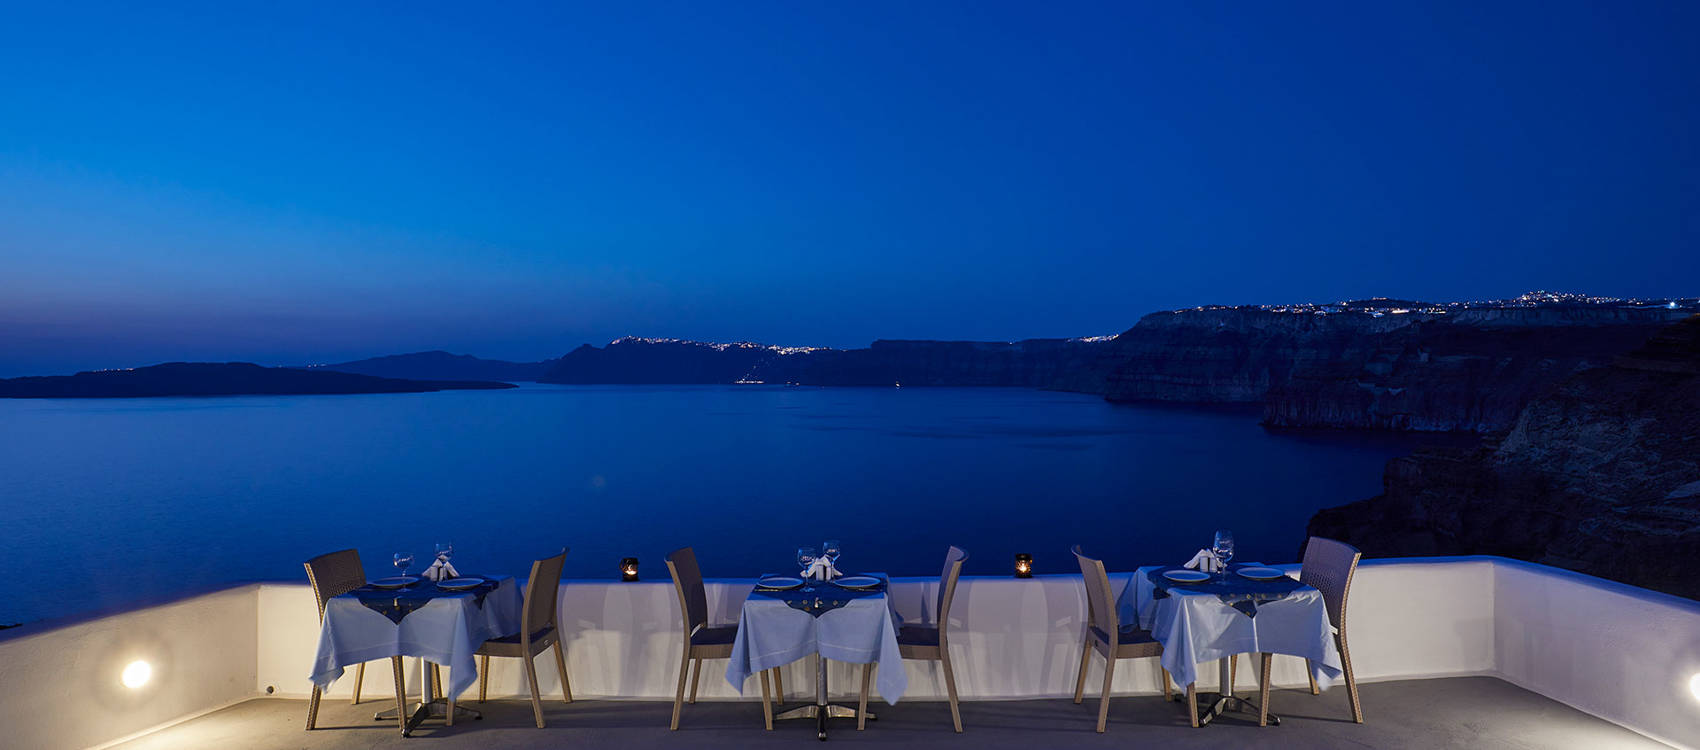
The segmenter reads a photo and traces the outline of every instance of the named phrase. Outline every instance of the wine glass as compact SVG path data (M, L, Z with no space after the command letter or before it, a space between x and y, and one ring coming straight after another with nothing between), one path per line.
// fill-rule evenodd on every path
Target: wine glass
M397 568L399 576L405 576L408 569L414 561L414 557L411 553L399 552L393 555L393 565Z
M839 541L834 539L823 542L822 547L822 554L828 562L836 567L836 563L841 553L841 545Z
M436 561L442 564L439 570L439 580L445 580L449 578L448 571L449 561L453 553L453 544L449 543L439 542L434 545L435 557Z
M1221 571L1225 579L1228 571L1227 567L1234 555L1234 538L1232 532L1228 530L1219 530L1214 533L1213 551L1221 563L1222 567Z
M797 551L797 561L802 571L802 575L806 582L810 580L808 576L810 568L817 559L817 553L815 547L805 546L800 546ZM813 591L812 586L805 586L805 591Z

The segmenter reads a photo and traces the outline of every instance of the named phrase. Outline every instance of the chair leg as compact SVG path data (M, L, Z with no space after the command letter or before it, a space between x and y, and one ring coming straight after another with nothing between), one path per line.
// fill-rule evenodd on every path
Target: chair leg
M311 689L308 714L305 727L306 730L314 730L316 727L316 719L320 704L322 691L316 685Z
M489 669L490 657L487 655L480 655L479 670L479 695L478 699L481 704L487 700L487 689L489 677Z
M871 678L875 665L872 661L862 665L861 685L857 716L857 730L862 732L865 728L867 707Z
M681 660L671 723L670 730L678 730L680 715L683 703L688 671L690 666L689 650L688 645Z
M1271 682L1270 677L1272 662L1272 653L1261 653L1259 672L1259 727L1267 726L1269 711L1269 702Z
M1344 676L1347 684L1349 700L1353 715L1354 723L1363 723L1363 716L1351 660L1344 638L1339 638L1339 649L1342 659Z
M951 711L954 729L956 733L961 733L963 729L960 717L958 697L952 664L948 652L941 647L941 659L949 703Z
M773 670L763 670L760 674L760 680L762 691L762 703L765 729L772 732L773 726L773 711L770 699L770 672Z
M785 700L785 693L783 687L781 667L776 667L772 669L774 682L775 698L776 703L783 704Z
M456 704L455 696L450 693L445 692L439 693L445 697L447 707L445 720L446 726L454 727L455 702Z
M564 651L561 643L558 639L553 645L554 654L561 682L564 702L571 704L573 700L570 688L570 682L564 657Z
M356 667L351 701L351 705L358 705L360 701L361 692L364 674L364 669L366 665L363 661Z
M1306 675L1309 682L1310 691L1312 695L1319 695L1320 691L1314 675L1314 666L1311 659L1305 659Z
M1190 722L1192 728L1199 728L1200 726L1197 708L1196 691L1196 683L1192 683L1187 685L1187 698L1188 714Z
M1166 702L1171 702L1174 700L1170 674L1166 668L1160 667L1160 676L1161 688Z
M1112 656L1106 658L1105 672L1102 691L1100 699L1099 713L1096 732L1103 733L1106 727L1112 680L1117 659Z
M431 677L435 695L440 696L444 695L443 684L441 680L441 671L439 666L434 664L430 664Z
M690 692L688 703L694 704L697 702L698 688L702 666L702 658L694 659Z
M1087 635L1083 642L1082 653L1077 678L1076 689L1074 697L1074 703L1079 705L1082 701L1087 669L1091 650L1091 636Z
M401 656L395 656L391 658L394 678L397 707L398 721L402 736L406 737L408 715L406 708L406 694L403 662Z
M542 706L533 655L523 659L525 672L530 690L531 700L537 727L541 729L546 727L542 711Z

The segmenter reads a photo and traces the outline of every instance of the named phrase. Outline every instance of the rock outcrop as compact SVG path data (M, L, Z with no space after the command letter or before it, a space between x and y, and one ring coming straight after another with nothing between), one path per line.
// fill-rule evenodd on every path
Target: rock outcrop
M1382 496L1319 512L1310 523L1309 532L1354 543L1369 556L1452 554L1494 554L1541 562L1689 597L1700 596L1700 472L1700 315L1659 331L1645 345L1607 365L1573 374L1522 408L1511 431L1472 450L1429 450L1388 463Z
M312 395L382 393L417 393L450 390L513 388L510 383L471 381L423 381L386 378L322 370L264 367L249 363L188 363L178 362L131 369L81 372L70 376L25 377L0 380L0 398L108 398L246 395Z

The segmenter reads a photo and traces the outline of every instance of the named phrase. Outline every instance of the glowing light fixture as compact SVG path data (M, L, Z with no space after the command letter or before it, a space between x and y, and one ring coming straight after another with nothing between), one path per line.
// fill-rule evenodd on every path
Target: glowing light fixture
M125 666L120 677L122 684L126 687L132 689L138 689L144 686L150 681L152 674L152 666L145 660L136 660Z
M639 562L637 558L633 557L622 558L620 564L621 580L627 582L635 582L640 580L639 575Z
M1032 565L1033 559L1031 554L1025 553L1019 553L1015 555L1014 574L1016 578L1032 578Z
M1700 700L1700 673L1697 673L1690 677L1689 686L1691 693L1695 698L1696 700Z

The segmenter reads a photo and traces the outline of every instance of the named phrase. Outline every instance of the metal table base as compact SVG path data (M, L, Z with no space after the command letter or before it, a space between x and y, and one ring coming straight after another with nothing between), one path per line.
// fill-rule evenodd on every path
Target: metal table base
M435 695L434 665L420 658L421 667L422 695L421 701L413 705L402 735L406 737L424 721L432 719L448 719L449 713L446 699ZM476 710L457 705L454 709L454 718L481 720L483 715ZM397 721L398 708L390 708L375 713L373 717L374 721Z
M832 718L857 718L861 715L856 707L829 703L827 699L827 678L824 664L825 660L817 654L814 658L817 675L817 688L816 703L786 710L774 716L774 720L814 719L817 723L817 738L822 741L828 740L827 719ZM870 712L864 717L868 720L876 720L876 716Z
M1225 657L1219 660L1219 692L1213 695L1207 705L1200 705L1198 711L1198 726L1202 728L1221 715L1228 713L1240 713L1249 714L1254 717L1259 714L1259 706L1244 698L1236 697L1232 683L1229 658ZM1279 726L1280 718L1273 714L1267 714L1267 722L1268 726Z

